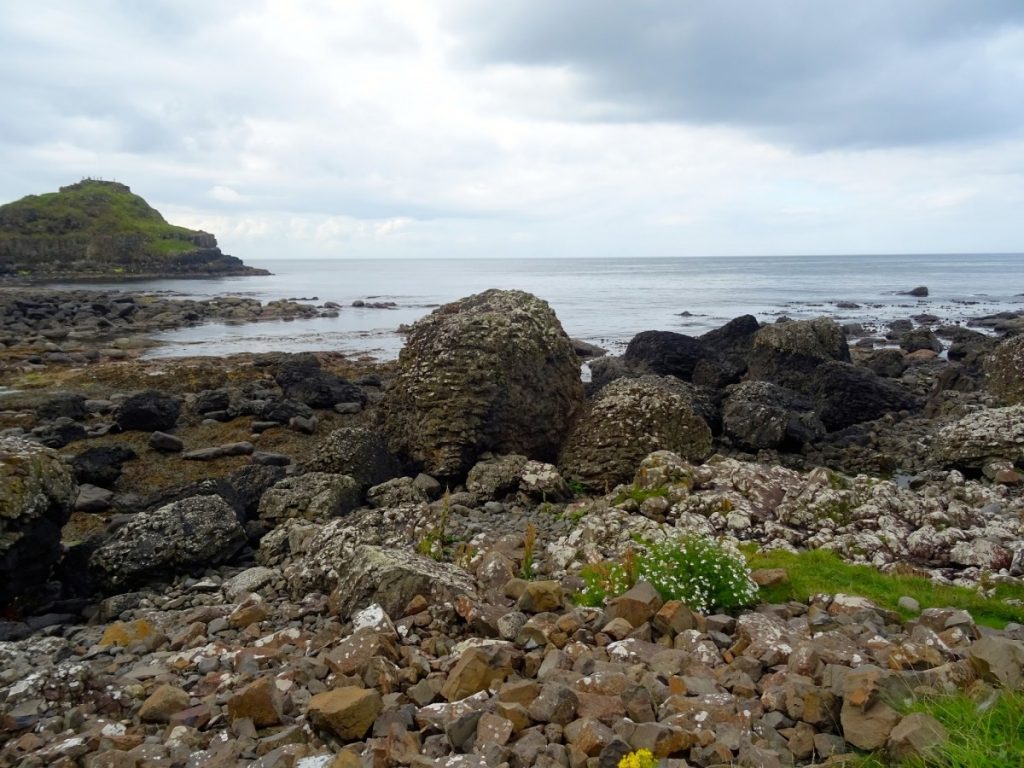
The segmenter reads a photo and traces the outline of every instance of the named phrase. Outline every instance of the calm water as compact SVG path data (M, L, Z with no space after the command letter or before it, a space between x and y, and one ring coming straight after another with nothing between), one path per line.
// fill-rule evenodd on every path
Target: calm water
M160 334L166 345L152 352L153 356L215 355L275 349L317 349L395 357L403 342L395 329L430 312L434 306L490 288L523 289L549 301L569 334L620 351L635 333L653 328L697 335L747 312L769 322L783 314L796 318L828 314L842 321L877 322L927 312L951 321L1024 306L1024 254L1006 255L956 255L691 258L669 259L295 260L251 263L272 270L273 277L133 282L132 289L163 290L199 298L235 293L262 299L303 298L342 304L339 318L233 326L214 324ZM392 310L351 308L354 300L393 301L399 306ZM925 284L931 295L923 300L895 294ZM837 301L861 305L855 309L837 309Z

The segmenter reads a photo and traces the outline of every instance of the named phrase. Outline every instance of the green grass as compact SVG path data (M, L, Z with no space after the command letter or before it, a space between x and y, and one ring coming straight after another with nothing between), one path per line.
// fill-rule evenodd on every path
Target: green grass
M652 488L642 488L635 485L617 495L614 501L615 504L620 504L627 500L632 500L639 504L651 498L664 497L668 495L668 488L663 486Z
M923 768L930 765L939 768L1019 768L1024 762L1024 693L1004 691L995 694L995 698L982 698L980 702L964 694L953 696L921 699L910 706L908 711L929 713L946 728L950 735L948 744L927 762L916 760L902 764L907 768ZM894 764L884 755L869 755L850 768L881 768Z
M916 576L884 574L869 566L847 564L835 554L826 550L817 550L795 554L780 551L746 553L750 568L785 568L789 577L788 583L761 589L760 597L765 601L779 603L791 600L804 602L817 593L843 593L865 597L883 608L897 611L907 619L914 615L898 607L897 601L902 595L910 596L919 602L922 608L937 607L952 607L967 610L978 624L1001 628L1008 622L1024 623L1024 606L1007 604L1007 599L1024 600L1024 585L997 584L993 597L987 598L970 589L935 584L928 579Z

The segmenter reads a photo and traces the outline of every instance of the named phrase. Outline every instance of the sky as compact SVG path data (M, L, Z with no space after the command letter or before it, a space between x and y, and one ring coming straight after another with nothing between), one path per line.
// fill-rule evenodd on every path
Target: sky
M464 0L92 0L0 0L0 202L49 191L85 177L115 179L131 186L173 222L215 233L223 249L248 261L279 258L693 256L1024 251L1024 4L1018 0L715 0L511 0L501 3Z

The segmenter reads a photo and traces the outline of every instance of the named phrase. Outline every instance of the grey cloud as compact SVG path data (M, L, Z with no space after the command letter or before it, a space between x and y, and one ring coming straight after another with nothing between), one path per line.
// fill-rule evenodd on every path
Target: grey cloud
M458 53L464 66L498 63L568 68L580 78L587 116L598 106L600 119L725 124L756 131L770 139L809 148L896 146L1019 135L1024 121L1024 52L1019 35L996 44L1000 33L1024 30L1024 3L1014 0L963 3L956 0L775 0L770 3L729 0L710 2L659 0L624 3L613 0L523 0L513 3L465 3L454 6L449 20L463 41Z

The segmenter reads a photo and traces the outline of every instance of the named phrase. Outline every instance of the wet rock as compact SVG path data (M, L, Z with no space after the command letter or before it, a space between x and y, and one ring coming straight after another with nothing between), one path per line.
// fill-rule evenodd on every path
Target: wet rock
M929 329L925 327L920 327L904 333L900 338L899 343L901 349L907 353L913 353L922 350L928 350L937 353L942 352L942 344L933 332Z
M114 416L116 424L124 431L166 431L174 428L180 415L181 403L177 398L155 390L150 390L133 395L118 406Z
M76 496L76 488L70 471L55 451L17 437L0 437L0 606L6 606L16 600L31 601L39 595L60 552L60 529L68 519Z
M444 306L414 325L399 358L399 374L383 400L385 430L392 448L416 462L438 478L463 476L483 452L516 453L547 461L554 460L566 430L583 403L583 389L579 377L578 358L549 305L525 292L492 290Z
M838 430L861 422L874 420L887 413L918 408L918 401L901 386L889 380L880 378L866 368L838 362L829 362L818 367L812 377L819 418L829 431Z
M747 370L749 356L754 344L755 337L761 326L753 315L742 315L731 320L723 326L708 332L699 337L700 341L708 348L712 349L731 363L741 374Z
M673 376L682 380L712 387L721 387L738 380L742 370L732 365L712 348L699 339L668 331L643 331L632 338L623 355L623 359L627 364L643 366L652 373L662 376Z
M711 430L698 412L693 391L688 385L672 378L646 376L634 379L619 379L602 389L569 434L559 462L563 474L592 488L609 488L630 480L642 460L652 451L669 450L688 460L702 460L711 452Z
M907 291L899 292L899 295L905 295L915 297L927 297L929 294L929 289L925 286L917 286Z
M762 326L756 334L749 358L748 379L765 380L800 391L805 388L806 376L823 363L829 361L850 362L850 355L845 336L840 326L830 319L822 317L813 320L778 323Z
M139 513L114 533L111 538L94 551L89 559L89 568L99 583L109 589L116 590L195 567L219 563L234 554L245 540L244 532L233 509L220 496L197 496L179 501L160 508Z

